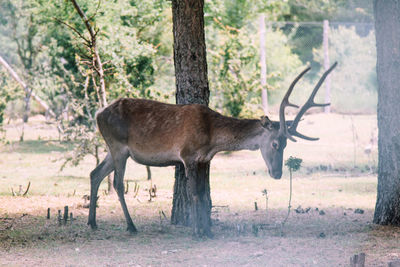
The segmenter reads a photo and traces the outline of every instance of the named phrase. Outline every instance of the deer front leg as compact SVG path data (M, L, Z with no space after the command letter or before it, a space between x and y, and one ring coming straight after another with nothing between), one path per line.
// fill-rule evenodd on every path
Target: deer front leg
M212 204L209 192L210 192L209 181L209 169L210 165L208 161L205 163L199 163L198 168L198 174L199 180L197 190L200 198L201 206L201 218L203 227L204 235L205 235L211 238L214 236L211 230L211 212Z
M108 153L106 157L90 174L90 201L89 210L88 225L90 225L92 229L96 229L97 228L96 219L96 205L98 197L97 197L99 186L102 180L111 173L114 169L114 167L111 155Z
M205 182L202 167L196 163L189 166L187 170L189 191L191 203L191 215L193 235L200 237L205 235L212 238L210 219L209 206L210 202L205 196Z

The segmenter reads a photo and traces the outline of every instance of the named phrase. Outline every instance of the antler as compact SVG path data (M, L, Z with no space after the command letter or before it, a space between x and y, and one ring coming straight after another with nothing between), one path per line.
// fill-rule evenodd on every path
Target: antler
M293 122L289 128L288 131L290 135L296 136L306 140L315 141L319 139L319 138L308 137L302 134L298 133L296 129L301 118L305 113L307 110L313 107L324 107L330 105L330 103L320 104L315 103L314 100L316 94L326 78L333 69L337 66L337 62L335 62L322 76L316 85L310 96L306 102L302 107L296 116Z
M291 104L288 99L290 95L293 90L294 86L298 81L306 72L310 70L310 68L305 69L302 73L297 76L290 86L282 101L280 108L280 128L279 133L285 136L292 141L297 142L292 136L296 136L303 139L313 141L320 139L306 136L298 132L297 131L297 127L300 120L307 110L313 107L324 107L330 105L330 103L320 104L315 103L314 100L316 94L326 78L333 69L337 66L337 62L335 62L322 76L316 85L310 96L306 102L301 108L294 120L288 129L286 124L284 112L285 107L288 106L298 107L298 106Z
M302 77L307 72L312 68L308 67L302 72L297 76L291 84L283 99L282 100L279 111L280 126L278 134L286 136L287 138L295 142L297 141L288 133L288 131L285 119L285 108L288 106L299 108L300 107L296 105L289 102L289 97L293 90L295 85Z

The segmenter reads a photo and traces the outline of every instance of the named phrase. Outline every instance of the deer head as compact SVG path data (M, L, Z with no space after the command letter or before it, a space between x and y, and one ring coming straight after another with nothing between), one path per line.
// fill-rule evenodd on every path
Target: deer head
M268 132L260 146L261 153L265 162L268 167L270 176L276 179L280 179L282 175L283 155L284 150L287 144L287 139L296 142L294 136L311 141L315 141L320 138L309 137L302 134L297 131L297 127L299 122L308 109L315 107L324 107L331 104L330 103L320 104L315 103L314 100L316 94L326 78L329 74L336 66L338 62L335 62L321 77L308 99L299 111L293 121L285 121L285 108L289 106L292 107L299 108L297 105L293 104L288 100L296 84L310 69L310 67L307 68L297 76L291 84L280 105L279 114L279 122L275 122L270 120L265 116L261 118L261 124Z

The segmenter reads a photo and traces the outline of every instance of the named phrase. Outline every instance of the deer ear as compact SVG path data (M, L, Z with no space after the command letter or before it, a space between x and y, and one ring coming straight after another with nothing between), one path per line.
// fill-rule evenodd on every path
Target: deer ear
M273 122L266 116L262 116L260 120L260 122L263 127L267 129L272 130L273 126Z

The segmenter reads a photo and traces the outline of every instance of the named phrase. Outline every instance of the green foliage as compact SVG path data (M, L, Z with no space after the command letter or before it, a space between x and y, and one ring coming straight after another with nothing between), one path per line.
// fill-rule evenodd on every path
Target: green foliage
M72 125L77 125L77 131L95 131L94 115L98 107L97 80L87 79L93 72L88 66L88 51L78 34L62 23L66 23L87 38L88 34L82 21L69 1L59 0L52 1L32 0L5 0L0 2L0 38L2 54L39 96L48 102L57 115L65 132ZM205 20L209 78L211 94L210 105L225 114L240 117L261 115L258 17L262 12L268 21L319 21L324 19L356 21L360 22L371 21L372 4L362 0L345 1L305 0L257 0L253 1L205 0ZM104 63L107 95L108 101L120 97L140 97L171 101L175 90L173 59L173 41L170 2L163 0L118 0L110 1L83 1L78 2L91 21L92 25L99 30L97 40L100 56ZM365 36L356 30L339 28L331 31L331 55L331 59L340 61L334 73L336 82L332 84L334 110L345 101L348 107L337 110L346 111L358 100L361 110L370 110L376 103L372 101L376 93L374 38L372 34ZM321 46L322 26L308 27L296 25L267 27L266 53L267 58L269 103L273 105L277 103L295 76L307 65L319 66L322 61ZM313 68L314 72L301 81L298 86L306 85L303 90L294 90L293 99L300 103L311 86L309 80L320 68ZM349 92L354 96L343 99L342 95ZM23 94L19 93L15 99L21 99ZM77 133L70 136L82 136Z
M261 91L259 57L259 39L257 21L254 21L239 30L224 25L216 19L215 24L211 24L206 30L208 39L208 62L210 86L212 94L211 104L216 108L226 114L237 117L253 116L262 114L260 99ZM280 92L287 87L293 77L299 70L302 64L297 55L293 54L291 49L288 44L288 38L280 30L267 29L266 51L268 75L268 90L273 103L281 96Z
M266 52L268 75L268 82L267 86L270 99L270 103L274 104L281 100L281 96L289 86L293 79L304 67L300 59L291 49L288 38L281 30L267 29Z
M8 73L4 72L0 69L0 127L2 126L5 116L6 109L8 103L22 96L21 92L18 87L19 85L11 79L8 75Z
M331 60L339 62L338 66L333 73L334 81L331 88L332 94L332 107L337 110L344 112L357 112L364 111L374 112L376 109L377 79L376 74L376 54L375 37L373 31L363 37L358 35L354 27L349 28L340 26L336 29L331 29L329 43L329 53ZM316 61L323 61L323 53L322 49L314 49L314 57Z
M237 117L241 116L245 105L254 96L255 92L260 90L259 77L259 71L257 63L257 51L255 45L245 40L248 33L244 30L232 34L228 28L223 28L218 33L220 38L218 43L209 46L209 51L210 87L216 98L220 98L217 102L217 108L222 108L224 112L232 116Z
M6 141L5 140L5 132L3 128L3 125L6 113L7 104L21 96L21 92L18 88L18 84L17 84L12 80L10 78L7 73L3 72L0 68L0 142Z
M261 91L259 57L259 45L258 26L255 20L261 12L273 19L287 11L289 6L286 1L259 0L250 2L239 0L232 1L222 0L205 2L205 17L209 78L211 93L211 106L228 115L239 117L252 116L256 114L262 114L260 99ZM270 75L273 79L268 88L279 88L279 83L283 80L279 60L270 63L269 57L267 61L272 70ZM287 52L291 53L286 44L280 43L285 49L284 54L275 54L277 47L273 47L267 43L268 50L277 58L281 56L285 60L292 60ZM299 61L295 59L289 66L297 65Z
M86 47L84 38L90 39L83 22L73 7L72 3L63 1L54 1L41 7L42 14L47 14L47 20L45 15L42 23L50 25L51 30L46 34L48 56L51 66L49 72L54 77L51 88L43 91L60 117L59 129L62 133L63 140L76 144L72 153L67 155L65 164L70 163L76 165L87 155L98 156L98 152L104 145L96 132L95 113L99 107L99 78L92 66L92 52ZM102 2L79 2L82 9L90 19L92 27L97 31L96 41L99 54L104 65L107 99L112 99L125 96L154 98L161 97L161 93L148 90L154 83L154 72L157 67L155 59L158 51L154 48L160 40L162 17L160 13L165 9L165 1L135 1L122 0Z
M209 77L211 93L211 106L226 114L237 117L244 117L264 114L261 107L261 94L259 52L259 46L258 17L260 13L267 14L267 20L276 19L289 11L288 1L272 1L268 0L246 1L231 1L220 0L216 1L206 1L205 10L205 16ZM287 87L289 81L297 72L302 64L298 56L293 54L292 49L289 45L288 38L283 32L278 29L267 28L266 48L268 76L268 92L273 104L281 96L280 92Z
M300 169L302 161L302 159L290 156L285 162L285 166L287 166L290 173L294 172Z
M312 50L321 46L322 42L322 20L354 22L373 22L372 1L358 0L347 1L345 0L333 0L329 1L323 0L288 0L287 4L288 6L287 12L282 12L282 15L278 16L278 20L297 22L311 21L312 22L321 22L321 25L315 24L299 25L287 24L281 28L290 38L290 43L293 48L293 50L301 59L304 64L308 62L314 67L319 67L319 63L313 59L313 55Z

